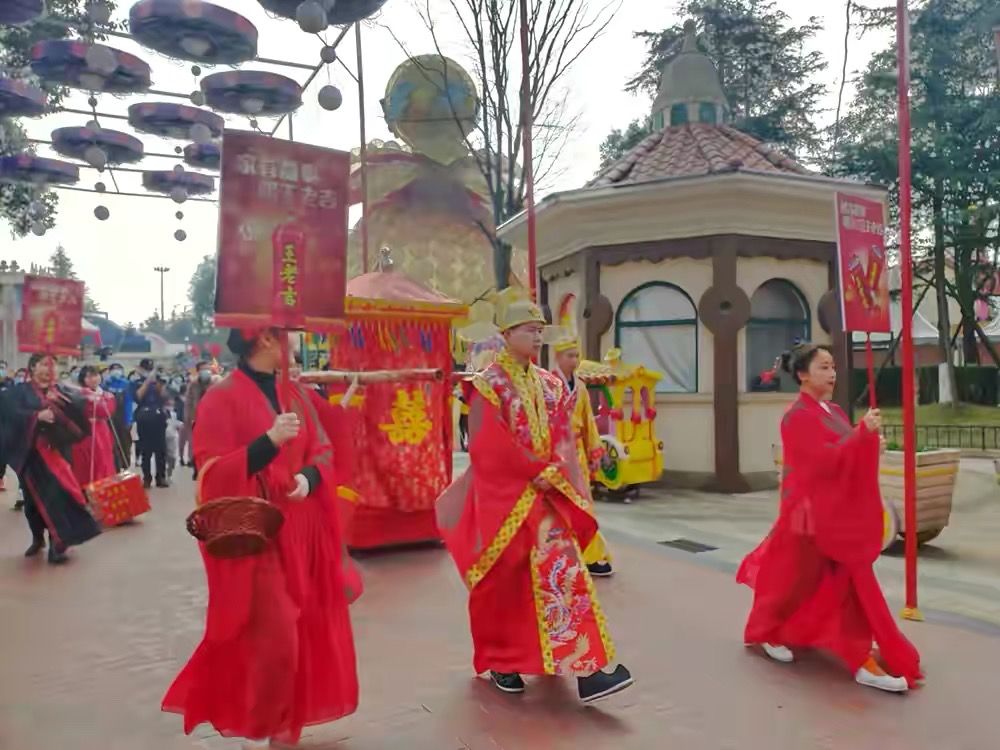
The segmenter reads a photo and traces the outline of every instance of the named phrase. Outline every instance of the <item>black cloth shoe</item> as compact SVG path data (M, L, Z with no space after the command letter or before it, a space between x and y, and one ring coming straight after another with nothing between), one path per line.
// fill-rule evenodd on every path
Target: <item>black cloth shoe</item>
M55 546L50 546L48 554L48 563L56 565L67 563L69 559L64 551L57 550Z
M14 504L12 508L13 511L18 512L23 510L25 503L24 499L18 499Z
M44 537L35 537L31 544L26 550L24 554L26 558L36 557L46 546Z
M156 488L169 488L170 486L168 480L164 479L158 479L156 482Z
M611 675L600 670L591 676L578 678L578 690L581 701L585 703L589 703L606 698L631 686L634 682L629 670L620 664Z
M152 480L148 478L147 478L143 480L143 486L146 490L152 487Z
M525 689L525 685L520 675L516 673L500 673L495 671L491 671L490 676L493 683L502 692L514 694L519 693L523 693Z
M612 565L606 561L592 563L587 565L588 570L592 577L610 577L613 573Z

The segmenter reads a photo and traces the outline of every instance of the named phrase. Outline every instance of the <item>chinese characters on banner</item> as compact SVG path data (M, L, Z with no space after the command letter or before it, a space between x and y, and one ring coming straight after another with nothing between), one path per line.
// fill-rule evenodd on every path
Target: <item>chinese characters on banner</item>
M842 193L835 195L838 237L838 258L841 287L841 306L845 331L874 332L891 333L889 282L884 237L884 206L880 201Z
M216 324L223 327L274 326L286 328L324 328L343 316L346 276L347 216L349 197L350 154L245 132L226 131L223 141L221 175L219 248L216 299Z
M18 347L21 352L44 353L60 356L72 356L80 354L84 300L84 283L74 280L35 276L25 276L23 289L21 318L18 322Z

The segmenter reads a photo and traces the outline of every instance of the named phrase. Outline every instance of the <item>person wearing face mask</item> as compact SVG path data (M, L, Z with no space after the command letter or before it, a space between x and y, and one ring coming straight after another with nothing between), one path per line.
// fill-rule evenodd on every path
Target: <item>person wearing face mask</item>
M152 359L144 359L140 364L141 380L133 384L133 395L136 405L135 420L138 432L140 457L145 487L150 488L153 483L153 465L155 459L155 485L160 488L168 488L166 457L166 434L167 424L166 405L167 397L165 379L161 372L156 371Z
M125 375L123 366L118 363L114 363L108 368L107 375L102 384L102 389L115 396L115 408L109 425L112 431L116 446L120 446L120 450L115 450L114 454L117 471L123 471L129 468L133 448L131 434L134 406L130 384Z
M312 390L292 382L286 393L278 384L278 369L282 366L281 330L233 330L228 347L240 357L239 369L207 392L199 405L192 446L200 473L198 500L201 505L229 496L266 498L285 518L274 539L258 554L235 558L219 558L201 548L209 586L205 637L163 698L162 710L183 715L186 734L202 723L210 723L221 735L279 746L296 746L303 727L333 721L356 711L358 694L355 652L348 605L361 594L361 581L340 535L335 496L336 487L349 481L353 436L347 411L328 403Z
M586 478L581 475L570 418L572 403L561 379L532 363L541 350L545 320L539 307L513 286L498 295L496 321L506 343L492 364L466 382L469 401L469 469L440 496L436 507L438 528L468 590L475 673L488 672L495 687L505 693L522 693L526 687L521 675L571 675L577 678L579 700L588 703L608 697L634 684L630 672L622 665L614 665L615 649L582 552L596 536L599 527L588 507Z
M205 361L198 361L196 368L196 374L195 378L188 388L185 401L183 418L184 422L183 430L189 435L193 434L198 407L205 395L212 386L212 374L210 362ZM197 467L192 455L193 475L197 479Z

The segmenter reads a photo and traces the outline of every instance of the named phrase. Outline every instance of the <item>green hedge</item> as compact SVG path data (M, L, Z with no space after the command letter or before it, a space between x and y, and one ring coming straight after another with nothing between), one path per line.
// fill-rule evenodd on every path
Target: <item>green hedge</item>
M997 367L974 366L956 367L957 388L959 400L968 403L993 406L1000 404L1000 385L998 385L998 371ZM887 367L877 374L877 392L878 404L886 406L900 406L902 402L902 369L898 367ZM937 403L939 394L938 367L917 368L918 390L918 404ZM864 392L867 381L867 372L862 369L853 369L852 374L851 391L852 399L855 404Z

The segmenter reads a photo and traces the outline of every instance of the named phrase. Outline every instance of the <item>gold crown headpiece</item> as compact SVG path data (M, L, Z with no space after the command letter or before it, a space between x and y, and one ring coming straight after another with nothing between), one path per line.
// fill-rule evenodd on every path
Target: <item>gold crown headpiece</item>
M495 309L495 320L497 328L502 332L526 323L534 322L546 324L546 320L540 308L530 297L526 290L518 286L510 286L494 295L493 302Z

